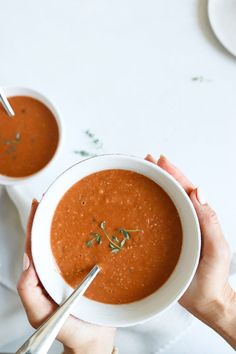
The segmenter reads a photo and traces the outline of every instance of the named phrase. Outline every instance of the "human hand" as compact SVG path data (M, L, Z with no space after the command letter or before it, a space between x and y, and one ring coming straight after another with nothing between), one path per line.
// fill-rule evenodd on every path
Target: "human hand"
M146 160L156 164L174 177L186 191L190 198L196 211L200 224L202 239L202 247L199 265L196 273L188 289L179 301L181 305L201 320L219 332L232 346L236 347L236 338L231 336L232 327L236 325L236 294L230 286L228 281L230 264L230 250L228 244L225 239L215 212L206 202L200 189L195 187L184 175L162 155L157 162L151 155L147 155ZM227 334L225 332L227 327Z
M18 283L18 291L29 321L34 328L38 328L57 308L58 306L50 297L46 292L41 283L34 268L31 251L31 230L34 217L38 204L34 199L29 218L26 236L26 240L23 272ZM112 353L115 330L114 328L107 328L93 325L82 321L72 316L70 316L67 320L58 334L57 339L64 345L65 353L88 354L110 354Z

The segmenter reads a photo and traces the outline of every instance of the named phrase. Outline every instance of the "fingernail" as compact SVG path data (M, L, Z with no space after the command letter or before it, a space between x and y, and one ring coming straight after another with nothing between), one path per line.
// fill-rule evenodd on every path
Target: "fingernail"
M197 187L196 191L196 195L199 202L199 203L203 205L207 203L204 195L200 187Z
M28 269L30 265L30 261L28 256L25 252L23 258L23 271L27 270Z
M169 162L165 155L161 154L160 155L158 159L158 163L162 162L163 163L168 162L169 164Z
M150 162L155 163L156 165L157 161L151 154L146 154L148 155L144 158Z

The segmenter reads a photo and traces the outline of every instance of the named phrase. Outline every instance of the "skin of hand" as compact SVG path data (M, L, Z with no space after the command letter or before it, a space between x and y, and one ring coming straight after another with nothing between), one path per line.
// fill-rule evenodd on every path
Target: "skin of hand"
M204 198L200 188L195 188L193 184L173 165L162 154L157 162L151 155L147 155L146 160L156 164L175 178L184 189L190 198L196 211L200 224L202 240L202 246L200 260L196 273L189 287L180 300L179 303L195 316L218 332L222 336L236 349L236 293L231 287L228 281L231 256L229 246L225 239L215 211L208 205Z
M58 306L50 297L46 292L39 280L33 264L31 252L31 231L33 220L38 204L37 200L33 200L32 206L28 222L24 260L24 269L17 286L18 292L26 312L29 322L34 328L38 328L57 308ZM64 346L64 353L69 354L111 354L113 349L113 345L115 333L115 329L97 326L84 322L72 316L70 316L67 320L58 334L57 338Z

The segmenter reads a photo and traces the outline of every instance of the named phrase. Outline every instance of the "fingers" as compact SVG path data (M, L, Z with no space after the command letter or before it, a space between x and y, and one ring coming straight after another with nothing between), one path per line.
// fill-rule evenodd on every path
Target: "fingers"
M56 308L56 304L46 296L44 290L42 287L36 272L32 263L28 257L28 261L24 261L25 267L28 266L28 268L24 270L19 280L17 287L18 292L28 317L29 321L34 328L41 324L51 313ZM27 258L27 254L25 257Z
M185 190L187 193L187 194L191 193L194 188L194 186L184 175L179 169L169 162L167 158L165 156L161 155L157 163L157 165L163 169L175 178Z
M226 258L230 257L229 252L229 248L227 243L225 239L217 216L215 212L206 202L199 187L191 192L190 197L196 211L199 221L201 230L203 246L203 256L207 250L207 255L213 257L222 257Z
M32 296L34 292L34 289L38 286L39 280L35 270L32 264L29 263L29 265L27 269L23 271L23 272L19 280L17 287L18 292L21 298L22 302L26 309L27 308L33 306L35 306L35 301L34 296Z
M27 270L23 271L18 283L17 288L20 297L23 305L26 311L29 320L31 320L34 309L38 309L38 300L39 298L42 294L42 290L39 286L38 288L39 280L35 270L32 263L31 263L28 268Z
M31 250L31 231L34 217L39 203L34 199L32 202L32 204L27 226L26 239L23 272L19 280L17 287L19 295L28 317L29 321L33 327L37 328L51 313L56 308L56 304L52 301L46 293L41 284L38 277L33 264Z
M192 202L196 211L199 221L201 230L202 238L202 256L204 256L212 258L216 261L223 258L227 263L230 258L230 252L229 247L225 239L220 225L216 214L212 208L208 205L204 199L202 194L199 188L196 189L192 183L184 176L180 170L169 162L167 158L161 155L157 162L151 155L147 155L145 159L151 162L156 164L174 177L181 185L189 195Z
M160 157L157 161L153 156L149 154L145 157L145 161L146 160L155 164L156 164L167 172L175 178L185 190L188 194L191 193L194 188L194 186L183 174L179 169L169 162L167 158L161 154Z
M28 220L26 235L25 251L29 258L32 259L31 250L31 232L33 221L35 214L36 211L39 203L38 202L36 199L33 199L31 207L30 214Z
M153 158L153 156L149 154L147 154L145 158L145 160L146 160L155 164L157 164L157 160Z
M216 214L206 202L202 196L202 193L199 187L198 188L193 190L190 195L190 198L193 204L197 214L201 228L202 233L206 234L209 237L213 237L214 234L214 238L221 237L222 231Z

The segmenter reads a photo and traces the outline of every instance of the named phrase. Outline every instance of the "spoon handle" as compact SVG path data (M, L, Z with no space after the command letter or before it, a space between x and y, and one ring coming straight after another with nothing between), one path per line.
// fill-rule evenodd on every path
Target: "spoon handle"
M11 106L2 88L0 88L0 100L4 108L9 116L9 117L13 117L15 115L14 111Z
M97 265L93 267L93 268L78 287L74 291L68 298L55 312L45 323L40 326L37 330L23 345L15 354L43 354L47 353L59 331L63 325L65 321L70 314L72 309L94 279L100 270L100 267Z

